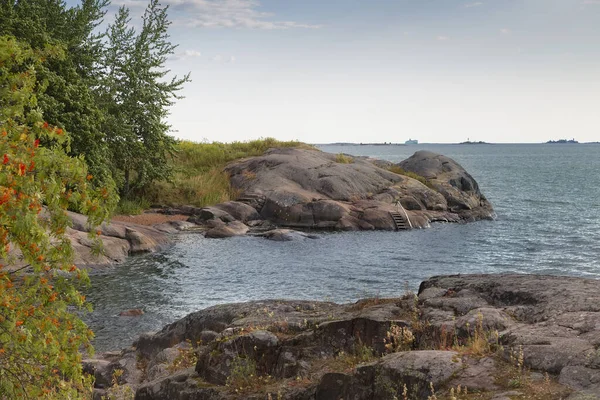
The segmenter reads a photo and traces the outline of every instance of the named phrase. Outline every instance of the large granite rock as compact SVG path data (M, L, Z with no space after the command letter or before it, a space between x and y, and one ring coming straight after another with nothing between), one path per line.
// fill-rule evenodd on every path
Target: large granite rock
M461 166L453 160L451 158L428 151L418 151L414 155L398 164L402 169L415 173L428 179L436 190L443 195L447 203L447 207L451 212L458 213L463 219L472 220L485 218L486 214L490 209L490 205L485 196L481 193L478 185L474 178Z
M402 216L409 219L408 227L423 228L433 221L456 222L493 218L494 214L491 205L479 191L477 183L460 165L446 157L421 151L399 165L408 171L419 171L431 177L431 183L427 186L417 180L380 167L368 159L357 157L346 163L337 162L336 156L315 150L285 148L269 150L262 156L236 161L228 165L226 171L230 174L232 187L241 193L240 197L256 208L261 213L259 217L242 213L238 219L260 218L271 221L280 226L311 229L348 230L394 230L398 228L389 212L401 212ZM231 202L211 207L232 216L239 206ZM398 201L405 208L406 214L397 205ZM224 218L211 210L215 218Z

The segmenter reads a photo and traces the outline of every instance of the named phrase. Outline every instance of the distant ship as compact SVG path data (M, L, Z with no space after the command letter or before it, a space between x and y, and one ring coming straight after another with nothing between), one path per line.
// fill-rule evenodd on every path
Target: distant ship
M406 141L405 144L408 145L418 144L418 140L416 140L410 139Z

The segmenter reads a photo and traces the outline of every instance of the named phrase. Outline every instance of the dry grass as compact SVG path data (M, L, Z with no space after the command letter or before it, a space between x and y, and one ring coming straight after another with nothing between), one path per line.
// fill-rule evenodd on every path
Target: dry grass
M337 163L344 164L349 164L354 162L353 158L344 154L340 153L338 155L337 153L335 160Z
M483 328L483 315L478 313L475 327L472 327L467 323L468 336L464 344L460 344L460 341L453 337L453 345L452 349L461 353L473 356L483 356L493 354L497 352L501 348L499 344L499 335L498 331L488 331ZM522 367L522 357L520 366Z
M293 141L283 142L270 138L245 142L222 143L218 142L210 143L196 143L188 141L182 141L177 144L175 154L171 160L174 175L170 181L155 182L146 189L143 195L150 203L170 206L174 206L187 204L201 207L231 200L236 198L238 193L230 187L229 177L223 170L226 164L235 160L264 154L268 149L286 147L315 149L311 146L300 142ZM256 175L248 170L245 176L249 179L255 179Z
M426 178L413 172L404 170L404 169L398 166L394 165L387 168L389 171L399 175L405 176L416 180L420 182L430 188L435 190L435 188L433 184Z

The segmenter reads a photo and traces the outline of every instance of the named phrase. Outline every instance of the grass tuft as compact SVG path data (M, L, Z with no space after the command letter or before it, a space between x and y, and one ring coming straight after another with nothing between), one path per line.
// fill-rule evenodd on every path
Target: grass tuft
M432 183L431 181L430 181L426 178L420 175L410 171L407 171L400 167L396 165L394 165L387 168L389 171L399 175L402 175L416 180L420 182L430 188L435 190L435 188Z
M121 199L118 204L113 213L113 215L138 215L142 213L146 209L150 208L150 202L143 198L137 199Z
M337 163L344 164L349 164L354 162L353 158L344 154L340 153L339 152L336 156L335 160Z

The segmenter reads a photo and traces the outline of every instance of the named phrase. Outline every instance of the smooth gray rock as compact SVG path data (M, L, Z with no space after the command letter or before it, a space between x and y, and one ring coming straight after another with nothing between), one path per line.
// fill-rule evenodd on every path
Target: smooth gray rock
M276 229L269 231L265 232L259 235L267 239L274 241L289 241L301 239L314 239L318 238L318 236L288 229Z
M293 148L271 149L262 156L232 162L225 169L230 174L232 186L241 193L264 199L264 204L260 210L260 218L271 221L278 225L291 228L306 228L330 230L350 230L369 229L395 230L396 226L389 213L398 211L396 200L404 205L414 227L427 227L430 221L435 220L453 222L492 218L493 212L491 206L480 193L474 181L453 186L449 183L435 187L429 187L414 179L391 172L364 158L354 157L350 163L338 163L335 155L313 150ZM455 206L450 213L449 203L460 205L477 197L468 208ZM456 166L456 173L469 176L462 168L452 161ZM455 178L453 174L448 179L455 183Z
M241 222L237 221L233 221L228 223L224 225L217 226L207 231L205 235L206 238L226 238L236 236L241 236L245 235L248 231L249 227Z

